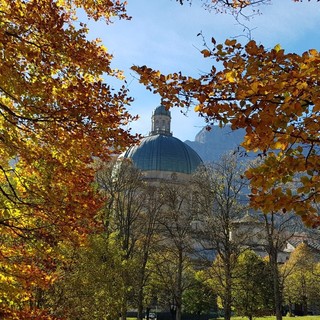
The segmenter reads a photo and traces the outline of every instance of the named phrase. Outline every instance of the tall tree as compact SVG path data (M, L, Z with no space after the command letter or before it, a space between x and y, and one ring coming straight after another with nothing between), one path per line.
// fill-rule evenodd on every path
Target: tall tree
M186 289L183 295L183 300L184 312L195 315L210 314L212 311L217 312L217 298L216 294L208 284L205 278L205 271L199 269L195 274L195 279L190 288Z
M136 269L137 275L137 288L135 297L138 313L137 318L143 320L143 311L148 306L145 306L146 296L145 287L146 287L152 271L148 267L148 263L155 248L158 237L157 238L159 216L164 203L163 195L159 193L157 187L148 185L146 191L146 197L144 200L144 210L139 219L140 231L140 236L137 244L138 266Z
M254 316L268 315L273 308L272 289L272 279L270 276L268 265L263 259L250 250L249 250L242 253L238 258L235 274L235 287L233 292L235 311L237 315L246 316L250 320L252 320Z
M200 223L198 231L204 249L213 251L219 258L212 266L213 277L217 277L223 291L221 295L223 302L225 319L230 320L231 316L232 301L233 273L236 265L237 257L240 253L244 244L244 240L248 238L249 233L243 235L238 233L236 237L232 236L236 220L243 216L246 210L245 204L241 203L246 186L246 182L242 175L243 171L236 155L225 155L220 161L210 166L205 167L195 174L193 181L195 209ZM221 272L221 266L223 266L223 272Z
M293 306L300 307L300 310L295 310L296 315L306 315L308 312L308 307L315 305L319 305L319 281L317 278L317 271L315 255L307 244L302 242L290 256L289 260L285 264L284 268L289 271L288 275L285 279L284 286L284 298L288 305L290 315L293 315Z
M122 318L125 319L126 315L126 310L130 302L138 311L138 319L142 319L144 306L144 290L149 274L147 267L150 253L154 244L160 211L163 205L163 195L159 192L155 186L147 185L143 179L142 173L129 159L117 159L106 163L101 163L97 162L97 166L100 167L96 175L96 180L99 190L106 199L103 209L101 211L101 218L104 224L106 234L116 234L121 248L123 262L130 268L122 270L123 280L127 287L127 292L123 295Z
M106 197L106 202L102 211L102 219L104 223L106 233L111 234L116 233L122 252L122 256L123 262L127 265L134 264L136 245L140 235L140 230L141 225L138 224L139 218L142 213L145 194L143 191L144 184L142 180L142 173L128 160L119 161L117 159L102 164L96 175L96 180L99 190ZM135 278L132 275L132 270L128 269L123 269L122 276L128 290L123 294L123 298L121 312L122 319L126 319L127 308L129 301L129 293L133 287Z
M39 0L23 1L1 0L0 5L0 50L1 54L0 81L0 230L2 237L0 245L1 283L1 298L0 306L3 317L14 319L27 319L46 312L33 302L35 288L47 288L53 281L57 261L64 258L54 251L58 242L65 241L80 242L94 224L93 216L102 202L91 189L94 171L90 165L95 157L108 158L112 152L117 152L130 143L133 137L123 128L132 118L124 108L131 100L127 95L127 91L124 86L117 92L102 81L102 75L122 76L110 68L112 57L97 40L87 41L88 28L77 19L77 8L83 8L92 19L103 19L108 23L116 17L126 18L124 4L119 1L106 1L92 2L77 0L55 1Z
M295 216L291 215L283 215L279 213L272 212L267 215L263 215L264 219L265 230L263 237L265 237L265 249L268 253L270 270L272 277L273 285L274 307L275 312L277 320L282 320L283 310L283 289L284 279L285 274L280 272L279 263L279 254L285 246L288 240L292 238L296 231L299 224Z
M64 253L69 261L58 267L59 277L52 287L48 291L44 292L43 298L46 305L50 307L52 315L54 319L62 319L113 320L119 318L119 311L122 305L122 300L127 287L122 276L123 270L129 267L123 263L122 251L114 234L108 237L104 234L95 234L90 236L85 246L78 248L64 248Z
M192 197L190 197L191 190L188 184L190 182L186 181L184 183L176 184L171 182L162 184L159 190L163 195L165 202L158 220L159 225L157 246L156 247L157 251L153 256L154 266L153 270L156 278L159 279L158 283L162 282L161 286L163 291L167 292L166 301L170 308L174 320L181 320L182 314L182 300L184 291L190 286L191 280L190 275L193 263L192 258L194 250L193 229L194 213L192 209Z

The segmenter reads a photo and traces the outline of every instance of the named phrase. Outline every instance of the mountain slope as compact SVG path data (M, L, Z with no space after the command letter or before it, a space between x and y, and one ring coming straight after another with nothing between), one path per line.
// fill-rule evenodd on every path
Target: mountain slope
M236 130L233 131L229 125L226 126L222 128L218 126L210 126L211 130L204 128L197 134L194 141L187 140L185 143L194 149L200 156L204 162L218 161L221 156L226 153L232 151L238 150L243 152L244 150L240 145L246 132L242 129Z

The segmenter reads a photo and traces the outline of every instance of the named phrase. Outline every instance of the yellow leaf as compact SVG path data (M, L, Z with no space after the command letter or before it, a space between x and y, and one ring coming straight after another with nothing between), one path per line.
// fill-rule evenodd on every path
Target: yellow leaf
M274 48L275 51L278 52L282 49L280 44L277 44Z
M318 55L318 51L315 49L310 49L309 52L309 54L313 56L317 56Z
M199 104L195 106L194 111L196 112L200 112L202 110L202 106L203 105Z
M274 145L274 149L278 149L285 150L287 146L287 143L281 142L282 141L277 141Z
M308 84L305 82L301 82L297 84L297 88L301 90L301 89L305 89L308 88Z
M227 72L225 75L226 80L231 83L234 83L236 80L236 73L233 69L233 71Z
M258 92L258 88L259 84L258 82L253 82L255 83L252 83L251 87L253 92L256 93Z

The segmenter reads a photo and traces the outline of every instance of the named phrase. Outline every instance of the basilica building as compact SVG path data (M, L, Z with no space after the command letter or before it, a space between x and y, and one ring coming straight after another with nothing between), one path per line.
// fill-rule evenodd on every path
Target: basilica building
M166 110L164 106L160 105L154 111L151 119L152 121L150 134L142 139L139 144L133 146L126 151L122 156L131 159L136 167L142 171L146 180L153 181L162 180L183 181L187 181L192 173L203 163L200 157L191 147L172 135L171 128L171 115L170 111Z

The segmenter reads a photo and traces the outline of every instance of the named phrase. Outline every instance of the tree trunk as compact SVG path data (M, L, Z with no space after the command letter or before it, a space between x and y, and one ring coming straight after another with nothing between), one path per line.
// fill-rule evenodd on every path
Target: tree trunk
M183 263L183 249L180 248L179 251L178 271L177 278L177 287L176 306L176 316L175 320L181 320L182 316L182 283Z
M226 320L230 320L231 318L231 312L232 302L231 293L231 289L232 288L226 287L225 291L224 312L224 319Z
M302 310L303 314L301 315L306 316L308 313L308 308L307 297L304 295L302 298Z
M226 259L224 263L225 265L225 275L226 279L224 297L224 318L225 320L229 320L231 319L232 305L232 279L231 262L231 258L230 254L227 253L225 259Z
M293 312L291 300L289 298L288 307L289 317L292 317L293 316Z
M178 304L176 310L176 315L175 320L181 320L182 316L181 304L180 307Z
M282 320L282 291L280 285L279 272L277 262L277 255L276 253L273 249L272 252L270 256L270 262L272 273L273 279L274 299L275 307L276 319L278 320Z
M137 315L137 319L142 320L143 318L143 288L139 288L138 296L138 300Z
M171 306L170 307L170 312L172 320L176 320L176 307L177 306L173 305Z
M274 303L276 318L276 320L282 320L283 316L282 315L282 289L280 285L280 278L277 260L278 254L279 246L278 242L276 238L275 232L274 213L271 213L271 220L269 224L266 214L265 217L265 224L267 235L267 239L268 243L267 250L269 257L269 263L273 280Z
M144 260L141 267L140 274L139 284L137 302L137 319L142 320L143 318L143 313L144 305L143 307L144 293L144 286L146 267L147 255L145 255Z
M127 312L127 299L125 298L122 304L121 309L121 320L126 320Z

